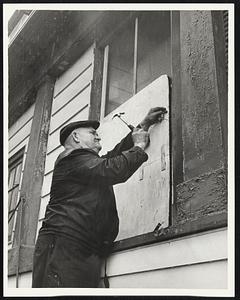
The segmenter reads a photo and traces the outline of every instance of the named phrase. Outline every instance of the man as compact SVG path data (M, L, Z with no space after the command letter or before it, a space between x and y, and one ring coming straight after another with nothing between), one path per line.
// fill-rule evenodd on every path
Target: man
M60 143L66 148L57 158L54 169L50 194L50 200L46 210L44 221L40 230L35 249L33 265L33 280L32 287L86 287L91 288L98 287L100 282L100 275L103 258L107 256L118 233L119 222L113 189L114 184L125 182L148 158L145 149L149 143L149 135L148 130L151 125L162 120L162 116L166 112L165 108L158 107L150 110L141 123L135 128L111 151L101 157L97 154L101 151L100 139L96 131L99 126L99 122L90 120L71 123L60 130Z

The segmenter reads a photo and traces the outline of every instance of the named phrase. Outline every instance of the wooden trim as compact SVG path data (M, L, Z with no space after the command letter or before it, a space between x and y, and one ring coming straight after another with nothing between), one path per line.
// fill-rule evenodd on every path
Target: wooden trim
M220 213L222 214L217 214L210 216L206 216L200 219L196 220L189 221L182 224L173 225L167 228L162 229L158 232L152 232L144 234L130 238L115 242L114 245L113 252L116 252L124 250L130 249L141 246L152 244L174 239L190 235L195 234L206 231L221 228L227 226L227 213Z
M35 245L35 241L41 197L41 191L44 174L44 169L50 120L54 85L54 78L46 77L45 82L40 87L37 94L35 109L34 114L26 158L20 195L23 199L22 204L22 219L18 212L16 228L20 228L20 233L16 232L14 237L13 246L18 248L19 251L19 265L18 262L16 268L19 268L19 273L21 268L21 261L24 261L23 266L28 258L26 252L21 252L21 245L25 245L30 247ZM9 268L12 269L11 262L16 260L11 258L9 262L10 263ZM16 249L14 253L18 252Z
M100 118L101 106L102 88L103 70L103 66L104 54L102 49L98 46L97 42L95 42L94 48L93 69L93 76L91 88L90 100L89 115L89 119L94 119L99 120Z
M133 75L133 94L134 96L137 92L137 75L138 57L138 17L136 17L135 21L135 25L134 42L134 58Z
M105 116L107 92L108 71L109 53L109 45L107 45L104 49L104 55L103 72L102 89L101 105L100 120L102 120Z
M33 259L33 255L35 247L33 246L29 246L21 245L20 252L19 270L19 274L26 272L32 271ZM19 247L15 247L13 248L8 250L8 258L9 256L8 263L8 276L11 276L16 274L17 262L17 252L19 249Z
M170 129L170 157L171 177L172 183L171 187L172 191L172 199L169 200L172 202L172 208L170 211L170 224L174 224L176 217L176 187L179 183L183 182L183 152L182 129L182 109L181 86L181 66L180 57L181 53L180 42L180 11L172 11L171 14L171 66L172 70L170 86L170 111L169 116L171 116Z
M227 167L228 147L228 96L226 64L225 53L225 38L223 16L223 11L212 11L212 23L213 29L214 47L215 55L216 71L217 83L219 106L221 122L221 129L223 142L223 146L225 155L225 167Z

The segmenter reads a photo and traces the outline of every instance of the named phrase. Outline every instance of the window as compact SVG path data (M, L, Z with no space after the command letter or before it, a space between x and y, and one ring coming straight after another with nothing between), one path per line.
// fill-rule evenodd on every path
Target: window
M109 42L105 49L105 60L107 59L107 65L104 73L106 85L103 89L106 89L102 102L105 107L102 111L102 117L108 114L130 98L145 87L150 83L161 75L166 74L170 74L170 13L165 11L151 12L143 12L138 16L131 19L125 27L119 32L115 32L113 37Z
M23 151L22 151L16 156L10 160L9 168L8 185L8 244L12 243L13 238L15 230L16 212L18 208L19 205L20 183L22 171Z

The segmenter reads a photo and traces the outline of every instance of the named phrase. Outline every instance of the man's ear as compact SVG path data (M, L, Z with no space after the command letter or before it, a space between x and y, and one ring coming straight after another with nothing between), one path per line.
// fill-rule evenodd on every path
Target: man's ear
M72 134L73 140L77 143L81 142L80 141L78 135L76 131L73 131Z

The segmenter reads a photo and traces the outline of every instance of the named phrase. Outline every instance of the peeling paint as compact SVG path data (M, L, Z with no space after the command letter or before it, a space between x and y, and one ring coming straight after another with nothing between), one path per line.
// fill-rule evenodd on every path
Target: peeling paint
M226 173L224 169L220 169L213 172L206 173L192 179L181 184L177 185L177 199L176 203L177 209L177 222L181 223L191 219L196 219L200 218L205 215L222 213L227 211L226 179Z

